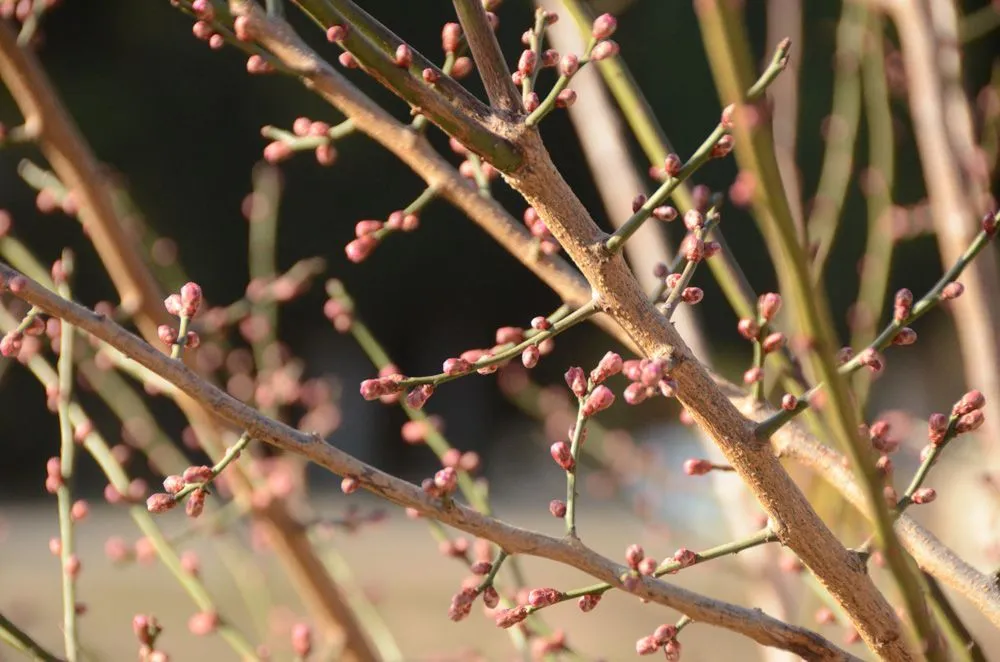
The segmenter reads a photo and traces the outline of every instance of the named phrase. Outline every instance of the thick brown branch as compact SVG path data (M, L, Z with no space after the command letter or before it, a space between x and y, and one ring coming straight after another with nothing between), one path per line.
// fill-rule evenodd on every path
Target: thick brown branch
M756 440L751 423L742 416L719 390L703 367L690 357L690 352L674 329L650 303L620 254L610 257L603 251L604 235L554 167L537 132L525 132L516 140L525 158L524 164L506 178L536 210L583 272L605 312L619 324L631 340L646 356L674 355L678 363L674 375L680 387L680 399L750 487L770 517L781 540L797 554L851 616L855 626L875 652L886 659L912 659L901 636L899 619L853 554L846 550L816 515L801 492L774 457L768 444ZM254 3L237 3L255 22L254 30L262 44L298 71L305 72L306 82L357 123L360 129L390 149L429 183L451 187L442 194L494 234L504 237L508 251L521 245L511 227L500 224L505 217L487 213L470 198L479 196L455 180L453 168L442 169L443 161L410 132L398 130L396 123L306 47L286 25L267 19ZM563 278L561 288L577 290L576 280ZM529 263L530 267L551 277L558 272Z
M580 545L512 526L460 504L430 498L418 487L367 465L316 436L300 432L278 421L266 417L203 379L179 361L170 358L104 316L62 298L0 262L0 278L17 297L101 340L165 379L200 403L222 420L245 431L254 438L303 457L339 475L356 477L364 488L397 505L413 508L425 515L473 535L491 540L509 553L535 556L570 565L600 580L622 588L621 576L628 569ZM649 600L677 609L697 621L726 628L745 635L762 644L792 651L807 659L838 660L857 660L814 632L784 623L760 612L715 600L652 578L644 578L634 593Z

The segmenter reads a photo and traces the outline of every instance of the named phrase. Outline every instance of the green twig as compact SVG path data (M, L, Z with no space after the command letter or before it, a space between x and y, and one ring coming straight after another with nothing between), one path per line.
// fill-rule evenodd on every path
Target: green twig
M60 658L48 651L12 622L0 612L0 639L16 650L21 652L39 662L64 662Z

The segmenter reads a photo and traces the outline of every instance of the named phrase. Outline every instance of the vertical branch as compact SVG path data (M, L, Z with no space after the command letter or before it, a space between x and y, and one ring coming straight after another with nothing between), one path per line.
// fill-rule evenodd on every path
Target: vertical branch
M75 553L73 517L72 509L76 443L69 413L69 406L72 392L75 332L73 326L62 322L59 342L57 411L60 435L60 468L61 480L57 492L60 538L60 554L63 603L63 630L67 662L76 662L79 658L79 642L77 628L76 574L79 561ZM63 282L58 285L60 296L70 298L69 284L65 281L71 277L73 270L73 257L70 251L64 249L61 260L61 269L63 273Z
M492 28L488 20L486 12L480 0L454 0L454 5L472 54L491 103L494 107L513 113L519 113L521 109L521 100L520 95L511 78L511 74Z
M799 81L800 65L796 59L788 64L782 76L771 85L771 92L774 103L774 138L775 150L782 181L788 196L799 237L804 243L807 236L802 203L801 180L797 156L797 143L799 100ZM769 0L767 18L767 52L773 52L781 40L787 38L794 43L801 43L803 31L803 9L801 0Z
M891 518L882 492L882 482L857 431L860 421L849 394L846 381L838 372L834 361L835 343L829 306L822 290L813 287L804 250L798 242L793 220L774 157L772 140L767 125L760 116L760 109L747 108L745 91L752 79L749 46L741 18L729 4L718 0L700 0L696 5L711 64L723 101L739 103L734 130L737 157L741 167L753 173L756 183L753 206L776 266L783 291L787 293L797 314L799 330L812 342L811 358L815 374L829 385L827 405L828 419L841 446L848 450L854 470L861 479L872 511L876 516L876 532L889 566L905 598L908 612L931 659L942 659L939 642L923 597L922 590L911 563L894 535ZM880 644L866 638L868 645L877 651Z

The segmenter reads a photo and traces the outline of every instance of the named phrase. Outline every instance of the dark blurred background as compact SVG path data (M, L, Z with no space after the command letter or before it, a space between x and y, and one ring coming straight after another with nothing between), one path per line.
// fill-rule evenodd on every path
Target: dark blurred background
M67 2L46 18L41 59L98 157L117 172L151 229L178 242L181 265L214 304L227 303L242 296L247 282L247 226L239 207L251 184L251 171L266 143L258 132L265 123L287 128L300 115L336 123L338 114L296 82L279 76L248 76L243 57L231 48L217 53L191 35L191 20L162 0L110 0L102 2ZM559 304L552 293L473 224L442 202L431 203L418 233L389 239L362 265L349 264L343 254L358 219L384 217L409 203L424 187L420 180L377 145L357 134L338 143L340 158L332 168L319 167L307 152L281 165L285 183L278 251L280 270L315 254L328 260L328 274L342 279L358 302L359 312L408 374L436 373L442 360L467 348L490 345L497 326L522 325ZM593 9L618 14L622 52L680 155L690 154L718 122L719 105L690 1L592 2ZM283 308L280 335L306 361L309 375L335 374L343 385L343 424L330 440L383 467L415 479L426 474L428 455L399 449L400 411L360 400L356 384L374 372L352 340L337 334L323 316L322 278L307 295ZM43 495L43 461L57 450L57 425L33 376L13 365L0 377L1 498ZM16 163L25 156L44 163L31 149L14 147L0 151L0 206L13 213L15 234L48 263L67 245L78 253L77 299L90 304L115 297L109 281L75 220L36 212L33 192L16 176ZM841 3L833 0L803 1L804 36L791 55L801 65L798 152L806 203L815 191L824 147L821 127L830 110L835 34ZM450 435L458 445L483 452L518 427L521 415L501 397L494 378L470 378L439 390L429 409L446 417ZM846 340L846 312L857 291L857 266L866 236L865 204L854 178L827 278L830 298ZM451 3L366 0L360 4L432 59L440 58L440 25L454 17ZM732 378L748 364L749 348L735 333L736 320L704 269L696 276L707 297L696 313L711 342L716 368ZM606 217L568 120L557 111L542 129L558 165L598 220ZM728 209L724 229L756 290L773 288L774 275L754 223L744 210ZM902 243L895 254L892 286L924 291L941 273L934 238L926 236ZM898 174L893 198L901 206L916 203L925 195L904 98L894 97ZM557 352L536 370L539 381L555 382L570 362L591 365L610 344L594 327L579 327L559 339ZM500 39L513 62L533 8L527 1L507 0L501 10ZM968 90L974 95L988 80L996 42L986 38L968 48L965 69ZM616 408L607 416L610 424L632 425L677 414L675 409L659 405L636 409ZM694 181L725 192L736 173L730 158L704 167ZM763 59L767 2L746 1L747 23L759 56ZM402 118L407 107L356 71L352 80ZM287 12L303 34L332 59L338 52L291 6ZM0 89L0 121L15 126L21 119L6 92ZM498 182L495 193L518 217L525 204ZM166 428L178 435L183 423L171 407L162 407ZM96 421L112 441L121 438L116 422ZM866 138L862 125L856 171L864 167ZM89 488L97 493L104 482L91 470ZM965 1L967 11L989 3ZM479 94L478 80L472 75L467 83ZM166 292L182 283L163 282ZM433 140L448 151L439 133Z

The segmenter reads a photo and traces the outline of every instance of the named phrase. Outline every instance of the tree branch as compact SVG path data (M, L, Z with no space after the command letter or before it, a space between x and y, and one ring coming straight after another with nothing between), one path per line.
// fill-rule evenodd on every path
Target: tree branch
M491 103L495 107L511 113L521 114L522 109L520 95L512 80L510 72L493 30L488 21L486 12L480 0L454 0L454 5L472 54Z
M355 476L362 487L395 504L415 509L422 514L470 534L489 539L511 554L525 554L564 563L620 588L624 588L621 577L629 569L580 545L522 529L483 515L466 506L429 497L422 489L368 465L315 436L300 432L278 421L268 418L201 378L181 362L170 358L104 316L62 298L0 262L0 278L15 296L101 340L162 377L200 403L222 420L244 430L251 436L285 451L299 455L341 476ZM817 634L805 629L783 623L760 612L708 598L662 581L644 577L633 593L649 600L677 609L697 621L726 628L745 635L762 644L789 650L809 659L857 660Z
M498 168L507 169L515 167L520 160L517 150L501 133L508 123L419 52L407 45L412 61L407 67L400 66L393 60L397 48L405 42L373 17L349 0L295 0L305 13L326 29L333 25L348 26L341 45L356 58L370 75L423 113L444 131L478 154L485 156ZM421 77L426 68L436 72L439 78L432 86ZM235 5L248 4L236 1Z
M705 431L714 439L731 465L740 473L772 520L775 532L807 565L851 616L853 623L874 652L889 659L912 659L902 638L899 619L854 555L847 551L813 511L809 503L772 454L768 445L756 439L752 426L724 396L701 365L695 361L674 328L653 307L619 253L610 256L603 246L606 238L553 165L537 131L523 131L514 138L526 161L514 172L507 174L507 180L532 205L590 283L603 311L609 314L645 356L674 358L677 365L673 373L679 387L679 398ZM303 44L286 25L270 21L252 2L234 0L234 4L255 22L254 31L263 45L298 71L305 72L308 83L352 119L366 132L392 151L431 184L442 184L442 194L462 209L473 208L470 188L454 181L453 168L442 169L443 160L408 132L399 132L385 113L357 91ZM506 215L483 215L480 208L474 217L490 223L485 228L506 238L508 250L520 241L511 236L511 227L501 223ZM578 293L576 278L561 284Z

